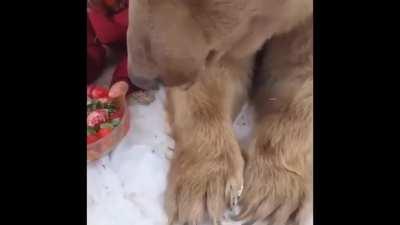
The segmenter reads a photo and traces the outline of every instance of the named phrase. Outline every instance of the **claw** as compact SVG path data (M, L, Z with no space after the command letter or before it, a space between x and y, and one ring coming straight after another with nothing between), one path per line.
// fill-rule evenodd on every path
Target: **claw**
M238 197L240 198L241 195L244 187L243 188L243 183L240 187L239 191L238 192Z
M167 150L165 153L165 155L166 159L170 160L173 159L174 153L174 149L171 149L169 146Z
M241 195L243 190L243 185L241 181L240 183L234 180L230 180L226 188L226 196L229 196L229 200L230 208L233 209L237 206Z
M233 209L238 205L239 199L241 194L241 190L235 191L231 186L230 197L230 208Z

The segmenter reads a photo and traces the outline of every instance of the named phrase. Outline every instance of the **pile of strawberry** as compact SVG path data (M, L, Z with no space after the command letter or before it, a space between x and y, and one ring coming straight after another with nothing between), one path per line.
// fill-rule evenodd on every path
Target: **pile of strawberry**
M108 89L100 86L91 85L87 89L87 144L93 143L102 138L110 134L115 127L119 126L121 119L123 115L123 109L116 106L116 104L111 101L108 96Z

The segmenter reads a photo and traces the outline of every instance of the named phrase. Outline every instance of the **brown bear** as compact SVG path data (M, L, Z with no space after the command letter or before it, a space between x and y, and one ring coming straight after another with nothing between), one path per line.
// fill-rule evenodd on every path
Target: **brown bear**
M167 110L175 145L175 152L171 162L165 199L166 209L170 224L200 224L208 217L216 224L220 224L225 209L238 205L242 208L236 219L263 223L268 220L270 224L279 225L292 223L301 224L312 203L313 97L313 0L131 0L129 10L129 25L127 37L128 53L128 70L132 82L143 88L152 88L156 82L162 82L167 88L168 105ZM233 132L233 122L243 103L248 100L253 103L256 110L254 134L249 148L241 150Z

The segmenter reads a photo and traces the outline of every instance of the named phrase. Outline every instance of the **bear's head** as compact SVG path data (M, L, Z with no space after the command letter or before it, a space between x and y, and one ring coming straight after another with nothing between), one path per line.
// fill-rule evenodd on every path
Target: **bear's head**
M312 6L312 0L131 0L129 6L129 24L127 37L128 53L128 72L133 83L140 87L147 89L152 87L156 81L160 81L167 86L189 85L195 82L200 74L220 59L235 46L242 45L239 49L258 48L265 40L264 36L268 36L267 32L263 27L274 27L283 26L283 21L291 19L293 15L307 7ZM248 47L241 42L254 42ZM249 38L252 34L263 38ZM256 23L258 27L251 26ZM261 23L258 21L266 21Z

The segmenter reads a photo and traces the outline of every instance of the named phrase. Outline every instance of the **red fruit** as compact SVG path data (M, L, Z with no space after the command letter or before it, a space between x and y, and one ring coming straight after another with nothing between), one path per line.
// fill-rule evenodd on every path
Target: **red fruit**
M123 115L124 111L123 111L122 107L118 109L114 112L110 114L110 120L116 119L117 118L121 119Z
M106 88L98 86L95 86L91 91L90 93L92 98L96 99L103 98L107 98L108 96L108 90Z
M92 97L91 93L95 86L92 84L90 85L88 85L87 88L87 96L91 98L92 98Z
M105 137L106 136L112 132L112 128L102 128L97 132L97 136L101 138Z
M98 125L107 121L108 119L108 115L107 110L103 109L100 109L90 112L88 116L87 117L87 125L90 127L94 127Z
M95 134L89 134L91 135L87 135L87 144L89 144L93 143L99 139Z

